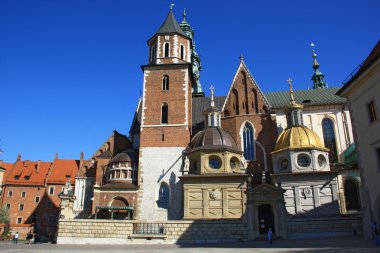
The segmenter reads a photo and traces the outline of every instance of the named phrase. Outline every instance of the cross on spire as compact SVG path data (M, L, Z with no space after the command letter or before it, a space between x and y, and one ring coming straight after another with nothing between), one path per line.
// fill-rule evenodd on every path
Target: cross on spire
M211 98L211 102L210 100L211 107L215 107L214 96L214 88L212 84L210 87Z
M295 104L295 100L294 96L292 81L293 81L290 77L287 81L289 84L289 90L291 98L290 101L291 104Z

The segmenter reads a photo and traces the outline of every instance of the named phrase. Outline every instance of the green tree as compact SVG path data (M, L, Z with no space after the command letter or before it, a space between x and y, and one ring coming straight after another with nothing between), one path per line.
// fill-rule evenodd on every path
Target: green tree
M8 210L4 208L0 208L0 222L1 224L5 224L9 223L9 215Z

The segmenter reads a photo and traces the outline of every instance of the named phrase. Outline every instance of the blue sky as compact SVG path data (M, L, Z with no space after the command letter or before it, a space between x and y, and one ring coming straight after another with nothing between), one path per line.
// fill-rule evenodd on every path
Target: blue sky
M57 151L60 158L77 159L82 150L88 159L112 133L114 129L124 134L128 133L142 85L142 72L140 66L147 63L148 55L147 40L158 30L168 13L170 1L156 0L152 1L42 0L0 0L0 92L1 96L0 117L0 148L4 151L0 159L12 163L20 151L23 159L51 161ZM380 22L380 1L374 0L319 1L299 0L282 1L278 0L257 1L245 0L226 1L174 0L174 13L178 21L182 21L182 9L186 8L187 20L194 29L197 49L202 58L201 82L207 92L211 84L216 87L216 95L226 95L239 61L239 55L243 53L245 62L261 88L264 92L288 89L286 81L290 76L294 81L294 89L306 89L311 86L312 64L310 42L314 42L321 67L329 86L340 86L345 78L363 61L380 37L378 26Z

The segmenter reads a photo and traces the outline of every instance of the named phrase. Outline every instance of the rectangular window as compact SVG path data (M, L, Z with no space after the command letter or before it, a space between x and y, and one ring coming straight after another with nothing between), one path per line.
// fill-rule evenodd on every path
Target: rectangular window
M22 217L17 217L17 224L21 224L22 222Z
M49 188L49 195L54 195L54 187L52 186L50 187Z
M24 198L26 197L26 192L21 192L21 197Z
M8 197L12 197L13 193L12 189L11 191L10 189L8 192Z
M39 195L38 197L37 195L35 198L35 203L39 203L40 199Z
M48 225L53 226L57 224L57 219L55 215L49 215L48 220Z
M11 207L11 206L8 202L5 206L5 207L8 211Z
M48 201L47 206L48 208L52 208L52 202L50 201Z
M24 209L24 204L19 204L19 211L23 211Z
M371 101L367 106L369 114L370 120L371 123L377 120L378 120L378 115L376 106L375 101Z

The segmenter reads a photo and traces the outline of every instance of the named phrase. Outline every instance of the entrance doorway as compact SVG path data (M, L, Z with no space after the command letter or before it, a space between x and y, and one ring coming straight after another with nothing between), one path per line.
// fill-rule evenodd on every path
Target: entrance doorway
M275 233L274 218L272 207L270 204L263 204L259 206L258 207L258 215L259 223L258 221L260 235L261 234L263 234L263 235L268 233L269 228L271 228L273 233Z

